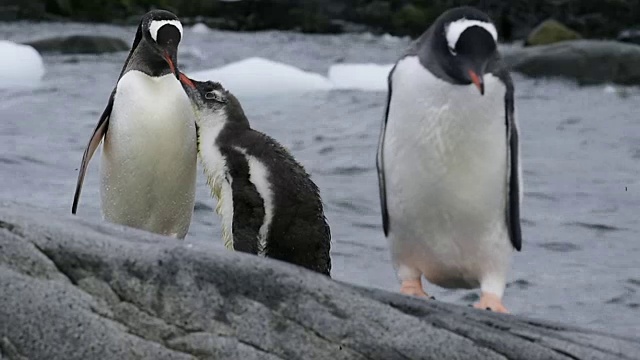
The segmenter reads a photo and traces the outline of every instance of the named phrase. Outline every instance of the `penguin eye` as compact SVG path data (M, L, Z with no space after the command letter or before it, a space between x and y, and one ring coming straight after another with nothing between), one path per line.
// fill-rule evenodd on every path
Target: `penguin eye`
M227 101L226 97L220 92L216 90L212 90L212 91L205 93L205 98L207 99L216 101L222 103L226 103Z

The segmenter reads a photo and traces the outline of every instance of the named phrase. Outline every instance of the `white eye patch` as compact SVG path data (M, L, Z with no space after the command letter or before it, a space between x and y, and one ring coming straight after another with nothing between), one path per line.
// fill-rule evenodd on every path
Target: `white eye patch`
M491 34L491 35L496 42L498 37L497 31L494 25L490 23L482 21L476 20L469 20L464 18L455 21L448 24L445 29L445 33L449 49L453 52L460 37L462 33L470 27L475 26L481 27Z
M181 22L177 20L152 20L150 25L149 28L150 34L153 40L157 42L157 34L160 28L165 25L168 24L172 25L176 27L180 33L181 38L182 38L183 32L183 28Z

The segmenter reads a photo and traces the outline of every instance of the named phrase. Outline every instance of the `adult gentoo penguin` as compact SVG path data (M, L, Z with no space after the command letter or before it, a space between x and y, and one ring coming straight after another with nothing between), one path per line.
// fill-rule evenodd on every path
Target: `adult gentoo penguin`
M176 16L168 11L154 10L144 15L139 25L132 47L113 92L84 153L79 174L71 213L76 213L83 180L91 157L104 137L101 166L101 204L104 217L108 221L178 238L184 238L189 228L194 205L197 162L197 153L195 119L191 103L180 82L177 59L178 46L182 37L182 25Z
M330 249L330 228L326 221L318 188L302 166L277 141L262 133L252 129L238 99L218 83L195 81L183 76L184 86L193 102L198 128L198 148L201 162L213 194L218 200L216 210L222 217L223 238L227 248L289 262L329 276L331 268Z
M402 293L426 297L421 281L422 275L431 283L448 288L481 288L482 295L475 307L507 313L502 301L507 272L513 250L521 250L520 206L521 192L518 129L514 114L514 90L512 81L497 51L497 31L488 16L475 8L461 7L444 12L397 62L389 75L388 100L378 148L377 163L382 210L383 228L389 242L393 262L400 280Z

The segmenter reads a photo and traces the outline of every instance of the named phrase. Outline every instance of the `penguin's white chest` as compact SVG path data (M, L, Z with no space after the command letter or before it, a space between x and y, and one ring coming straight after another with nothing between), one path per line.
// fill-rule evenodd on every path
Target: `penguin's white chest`
M465 86L452 85L435 77L420 65L417 57L408 57L398 62L392 80L392 93L383 148L387 201L390 223L390 241L395 262L420 270L428 280L443 286L477 286L481 278L491 273L504 273L511 249L506 229L505 210L507 195L507 144L504 99L506 88L498 79L489 74L485 75L485 96L481 95L473 85Z
M216 144L216 140L220 134L224 127L224 120L214 125L201 126L199 129L199 153L200 157L211 193L217 200L216 211L222 218L222 229L224 245L228 249L233 250L233 199L232 184L233 180L229 173L227 161ZM206 116L202 114L198 116Z
M176 77L171 74L155 78L138 71L129 71L118 82L101 162L102 184L102 209L106 219L118 223L180 238L185 237L190 224L194 203L197 160L195 117L189 100Z

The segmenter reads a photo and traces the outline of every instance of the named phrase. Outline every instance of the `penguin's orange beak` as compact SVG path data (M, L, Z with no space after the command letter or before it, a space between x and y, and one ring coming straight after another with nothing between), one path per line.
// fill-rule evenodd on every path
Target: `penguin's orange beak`
M175 75L178 80L179 78L178 73L178 69L176 69L176 58L174 53L172 57L171 53L165 50L163 56L164 54L164 59L169 65L169 69L171 69L171 73Z
M177 76L178 76L176 68L175 63L172 56L170 55L168 51L165 50L164 53L164 57L168 64L172 73Z
M472 70L468 70L469 77L478 89L480 91L481 95L484 95L484 83L482 77L478 76L477 73Z

